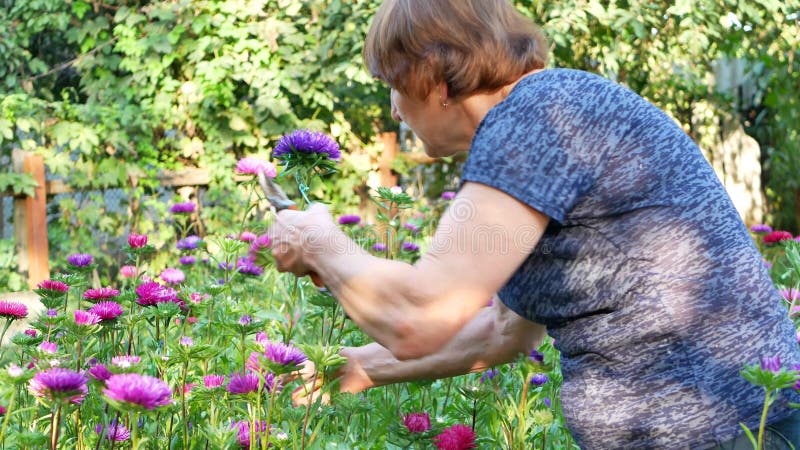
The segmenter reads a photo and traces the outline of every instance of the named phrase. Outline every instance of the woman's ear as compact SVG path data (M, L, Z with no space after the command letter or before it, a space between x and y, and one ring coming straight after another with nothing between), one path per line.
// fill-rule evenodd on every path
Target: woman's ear
M441 107L446 110L448 108L449 104L448 89L447 84L443 82L439 84L436 88L438 92L439 96L439 102Z

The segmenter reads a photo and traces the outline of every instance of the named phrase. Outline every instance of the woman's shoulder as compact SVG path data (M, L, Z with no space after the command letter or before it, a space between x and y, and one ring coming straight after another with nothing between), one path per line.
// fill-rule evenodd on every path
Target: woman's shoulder
M514 90L521 95L534 91L540 91L544 89L551 89L556 95L569 94L591 93L599 90L612 90L629 91L625 87L610 79L594 73L582 70L566 68L549 68L529 75L520 80Z

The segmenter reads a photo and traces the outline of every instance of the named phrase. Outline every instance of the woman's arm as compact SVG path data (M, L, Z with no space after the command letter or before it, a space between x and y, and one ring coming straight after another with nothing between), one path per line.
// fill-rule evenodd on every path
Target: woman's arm
M413 359L432 354L440 349L484 307L486 300L501 288L533 250L548 222L547 217L502 191L477 183L466 183L455 200L443 215L428 252L414 265L371 256L351 241L333 222L324 206L314 205L307 212L284 211L279 214L271 233L274 239L273 252L279 269L301 275L313 272L320 276L353 321L398 359Z
M347 363L340 371L340 391L356 393L368 388L406 381L443 378L482 371L490 367L512 361L521 353L526 354L540 345L546 335L545 327L522 318L495 299L494 304L485 308L439 351L421 358L401 361L395 358L389 350L379 344L374 343L361 347L352 347L343 349L341 354L349 359Z

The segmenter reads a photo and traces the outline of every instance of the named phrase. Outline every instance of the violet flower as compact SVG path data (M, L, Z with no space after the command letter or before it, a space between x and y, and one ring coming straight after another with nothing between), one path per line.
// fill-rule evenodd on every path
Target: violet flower
M150 376L133 373L126 373L113 375L106 380L106 388L102 391L106 397L124 408L130 407L135 408L142 408L149 410L168 405L172 403L172 393L170 388L164 381Z
M67 257L68 264L74 267L85 267L89 265L93 262L93 256L89 254L72 254Z
M88 380L84 374L67 369L58 367L56 367L37 373L29 382L29 390L35 397L47 399L53 401L61 401L74 403L78 404L81 403L88 391L86 384Z
M338 144L331 137L324 133L307 130L298 130L287 135L283 136L275 147L272 153L272 157L278 159L282 159L294 152L312 154L314 153L327 156L331 160L339 160L341 156Z
M191 202L180 202L173 204L170 208L170 212L174 214L188 214L194 212L196 207L195 203Z

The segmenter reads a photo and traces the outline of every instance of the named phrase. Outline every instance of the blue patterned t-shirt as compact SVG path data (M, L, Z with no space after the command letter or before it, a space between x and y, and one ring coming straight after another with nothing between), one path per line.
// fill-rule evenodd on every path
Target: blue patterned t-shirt
M573 436L583 448L707 448L741 433L740 421L752 429L758 427L764 392L748 383L739 373L745 364L757 363L761 357L779 355L785 364L800 364L796 334L754 243L718 178L696 145L672 119L632 91L596 75L574 70L550 69L526 77L517 84L506 99L490 111L477 129L462 178L502 190L552 219L537 247L498 295L507 306L524 317L546 326L560 352L564 380L561 392L564 413ZM796 394L786 389L770 409L770 423L790 415L788 401L800 402Z

